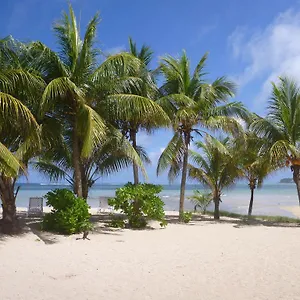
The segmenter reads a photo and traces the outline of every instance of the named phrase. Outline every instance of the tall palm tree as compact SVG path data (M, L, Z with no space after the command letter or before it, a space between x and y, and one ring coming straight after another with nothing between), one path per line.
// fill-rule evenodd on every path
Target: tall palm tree
M187 171L189 148L195 134L201 134L205 130L210 130L221 129L229 131L236 131L240 126L234 116L246 117L246 112L241 103L237 102L227 103L228 99L234 95L235 85L224 77L221 77L209 84L205 79L204 67L207 59L207 54L204 55L198 63L193 73L190 72L190 61L184 51L180 58L177 59L170 56L162 58L160 69L165 81L160 90L163 96L157 101L168 113L173 124L174 135L169 143L161 155L158 162L157 173L159 174L169 167L168 179L172 182L182 171L181 178L179 213L180 217L184 210L184 204L185 188L187 176Z
M299 204L300 206L300 155L299 151L300 133L300 87L292 80L286 77L281 77L278 84L272 83L273 88L272 95L269 101L267 114L265 118L257 117L252 124L251 128L260 136L264 137L271 143L270 154L272 163L281 164L286 160L288 166L289 164L293 173L293 179L296 185L298 194Z
M19 175L26 173L26 169L29 159L36 154L40 147L40 142L39 127L31 110L36 106L41 95L44 84L42 80L34 74L28 65L27 54L27 46L15 40L11 36L0 41L0 127L0 196L2 203L3 214L2 215L2 231L5 233L12 233L17 229L16 214L16 194L14 191L15 183Z
M210 135L206 135L204 141L205 142L195 142L196 146L202 153L198 153L194 151L190 151L191 159L196 166L189 164L189 178L195 179L209 187L211 191L215 207L214 212L214 219L220 219L220 212L219 207L221 199L221 195L224 188L228 187L235 183L236 180L243 175L237 163L234 158L234 152L230 144L229 138L218 140Z
M129 54L138 59L141 64L134 69L129 70L125 79L128 80L128 78L135 79L133 84L123 84L121 89L117 92L119 93L108 96L108 100L106 104L110 107L106 110L109 112L111 123L122 131L123 135L129 139L133 147L146 162L150 162L145 151L137 144L137 134L142 131L149 133L158 128L169 126L170 120L168 116L160 105L155 102L158 97L158 91L155 79L154 74L150 69L149 65L151 61L153 52L148 46L142 45L141 49L139 50L131 38L129 38ZM134 184L139 184L139 169L137 164L133 161L133 170Z
M104 118L95 109L96 103L102 95L103 89L107 88L108 83L112 84L116 76L116 69L121 73L123 70L135 68L139 65L139 60L127 54L117 55L111 57L99 66L97 64L98 52L94 46L97 26L99 22L99 16L97 13L89 23L85 32L83 39L81 39L79 30L74 12L70 4L69 9L69 14L63 13L62 19L54 25L54 30L59 48L59 53L55 52L40 42L32 43L31 48L34 69L38 70L47 83L42 99L40 107L41 116L49 118L49 116L61 123L65 129L66 138L70 137L70 141L72 144L72 163L74 182L74 191L79 196L83 196L82 183L82 166L97 145L107 138L107 125ZM101 93L95 93L100 89Z

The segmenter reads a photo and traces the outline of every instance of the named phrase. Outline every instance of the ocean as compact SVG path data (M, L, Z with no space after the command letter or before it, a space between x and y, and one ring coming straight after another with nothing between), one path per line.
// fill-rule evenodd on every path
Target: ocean
M265 184L261 189L255 189L253 215L277 215L293 217L293 214L283 209L286 206L298 206L298 201L296 187L294 184L287 184L280 183L276 184ZM246 184L238 184L232 188L223 191L222 201L219 208L236 213L247 214L248 205L250 197L250 191L248 185ZM42 197L49 191L58 188L68 188L68 185L58 184L20 183L20 189L17 198L17 207L28 207L29 197ZM179 197L180 185L163 185L163 190L160 196L165 204L165 210L170 211L177 211L179 204ZM95 208L99 207L99 196L106 196L113 197L116 189L123 185L119 185L102 184L96 185L90 190L88 202L91 207ZM199 185L187 185L186 190L185 210L193 210L194 205L188 198L193 195L193 190L198 189L204 191L206 190Z

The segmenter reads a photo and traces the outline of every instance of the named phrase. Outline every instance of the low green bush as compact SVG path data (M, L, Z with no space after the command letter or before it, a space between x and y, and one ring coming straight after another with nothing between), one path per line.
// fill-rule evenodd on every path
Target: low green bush
M160 221L161 226L166 226L165 215L163 207L164 207L164 203L158 195L162 190L162 186L158 185L148 184L144 183L135 185L131 183L127 183L125 186L116 190L116 197L109 199L109 203L115 210L119 210L126 215L128 219L128 223L131 228L144 228L147 224L147 220L155 220Z
M64 234L72 234L81 232L86 231L91 229L90 217L89 210L88 212L89 206L83 198L76 197L74 193L67 189L56 189L56 190L49 192L45 196L47 206L51 206L53 208L49 214L46 214L43 220L42 227L45 230L53 231Z
M110 221L108 225L109 227L118 228L125 228L125 220L124 222L123 218L119 217L113 217L111 221Z
M180 217L180 221L181 220L185 223L189 223L191 221L192 217L192 212L183 212Z

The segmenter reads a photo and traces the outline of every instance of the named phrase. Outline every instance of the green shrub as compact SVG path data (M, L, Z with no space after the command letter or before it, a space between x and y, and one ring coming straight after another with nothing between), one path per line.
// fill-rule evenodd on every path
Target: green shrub
M113 217L113 218L108 225L109 227L118 228L125 228L125 222L122 217Z
M116 197L109 199L109 204L116 210L120 210L127 216L128 220L129 226L133 228L144 228L147 224L147 220L156 220L161 222L161 227L166 225L164 209L163 210L164 203L157 194L162 191L162 187L158 185L148 184L147 183L135 185L131 183L127 183L125 186L116 190Z
M72 234L77 233L91 229L90 217L89 210L88 212L89 206L83 198L76 197L73 192L67 189L56 189L56 190L49 192L45 195L47 206L52 206L52 210L51 213L45 215L42 226L44 230L54 231L59 233L66 234Z
M208 206L212 201L212 194L210 193L203 193L199 190L195 190L193 196L189 197L189 198L194 205L194 210L196 213L197 209L198 208L199 208L201 213L204 214L206 213L206 210Z
M192 212L183 212L181 215L180 219L185 223L189 223L191 221L192 217Z

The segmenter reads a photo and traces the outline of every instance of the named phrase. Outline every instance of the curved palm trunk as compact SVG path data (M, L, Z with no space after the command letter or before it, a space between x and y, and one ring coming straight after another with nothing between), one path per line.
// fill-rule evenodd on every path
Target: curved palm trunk
M296 185L297 189L299 205L300 207L300 166L296 165L293 165L292 167L293 175L293 179Z
M74 171L74 192L78 197L82 197L83 196L82 191L82 176L81 171L80 154L79 139L76 131L77 131L76 127L78 126L74 126L73 133L73 156L72 156ZM76 121L75 120L75 125L76 125Z
M184 208L185 192L186 183L187 175L188 157L188 152L190 140L189 135L187 136L185 136L185 149L183 158L182 173L181 183L180 190L180 194L179 213L179 220L182 221L183 219Z
M252 214L253 205L254 197L254 191L256 187L256 179L252 180L254 181L250 181L249 185L251 193L251 194L248 210L248 216L250 217Z
M6 234L11 234L16 233L18 229L18 225L16 211L16 205L15 203L16 199L16 195L14 192L15 180L16 179L3 176L1 176L0 179L0 192L2 203L2 220L1 224L2 232Z
M133 163L133 169L134 183L135 185L139 184L139 173L138 166L134 161ZM135 151L137 150L136 134L137 134L136 130L131 130L130 133L130 138L132 142L132 145Z

